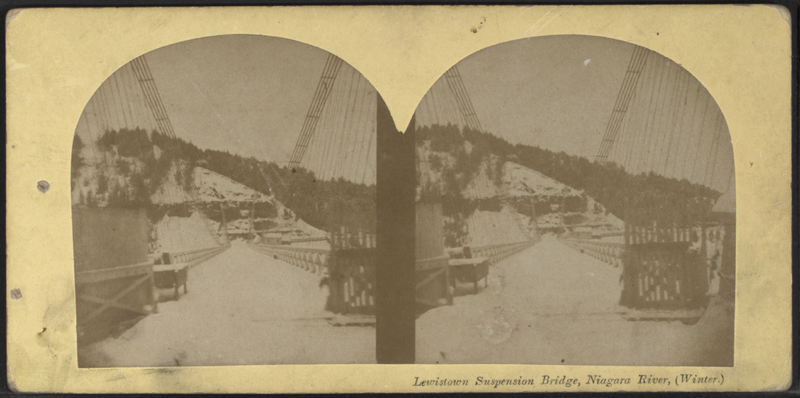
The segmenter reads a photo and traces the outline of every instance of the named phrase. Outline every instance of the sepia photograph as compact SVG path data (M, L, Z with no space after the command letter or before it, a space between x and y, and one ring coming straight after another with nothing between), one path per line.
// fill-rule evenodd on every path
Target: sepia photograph
M359 72L332 54L295 41L264 36L232 35L198 39L167 46L137 57L112 74L95 92L79 119L72 151L72 190L79 367L254 365L375 362L374 304L376 91Z
M653 51L621 41L598 37L569 35L524 39L492 46L467 57L445 73L427 93L415 112L417 191L416 289L420 315L416 322L417 363L473 363L694 366L733 366L735 267L735 190L732 145L725 117L708 91L684 67Z

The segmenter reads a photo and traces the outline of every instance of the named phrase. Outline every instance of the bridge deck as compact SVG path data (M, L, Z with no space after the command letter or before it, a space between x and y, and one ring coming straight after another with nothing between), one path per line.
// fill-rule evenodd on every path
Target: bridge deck
M569 248L553 238L545 237L540 243L491 267L488 287L478 294L455 297L455 305L441 307L428 311L417 320L417 363L506 363L612 365L729 365L732 360L732 309L714 300L699 323L690 326L674 321L626 321L621 314L624 309L618 306L620 270ZM254 251L243 244L234 244L229 250L189 270L191 290L179 300L159 304L159 313L148 316L116 339L110 338L81 350L82 365L103 366L177 366L300 363L375 363L375 329L371 327L335 327L330 325L323 309L327 292L319 287L319 277Z
M621 288L619 281L621 270L567 247L554 238L546 236L540 243L497 264L490 270L489 287L477 295L456 297L454 305L431 310L417 320L417 363L508 363L598 365L732 365L732 309L714 300L698 324L689 326L676 321L627 321L620 315L625 309L617 305Z
M323 310L328 291L319 287L320 277L257 252L236 241L231 248L219 255L192 268L189 272L190 290L177 301L169 301L158 304L159 313L147 316L116 339L111 338L87 347L81 354L91 366L177 366L303 363L375 363L375 329L370 327L335 327L330 325Z

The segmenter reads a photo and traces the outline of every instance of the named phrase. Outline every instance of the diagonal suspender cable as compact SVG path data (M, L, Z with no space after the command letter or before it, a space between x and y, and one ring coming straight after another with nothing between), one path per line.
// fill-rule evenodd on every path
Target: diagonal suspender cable
M290 158L289 167L294 168L298 167L308 148L308 144L312 135L313 135L322 110L331 91L335 80L343 61L339 58L332 54L329 54L314 96L302 128L300 135Z
M636 87L643 68L649 54L649 50L637 46L633 52L616 101L597 155L596 154L595 161L602 164L606 162L612 146L619 130L622 121L627 111L628 106Z

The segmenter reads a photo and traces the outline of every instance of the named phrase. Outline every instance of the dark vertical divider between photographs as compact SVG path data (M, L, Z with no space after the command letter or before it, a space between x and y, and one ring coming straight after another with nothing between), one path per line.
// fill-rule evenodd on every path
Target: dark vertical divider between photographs
M378 257L376 275L376 359L379 364L394 364L415 363L415 190L416 184L414 119L405 133L397 131L388 108L379 95L377 103L377 239Z

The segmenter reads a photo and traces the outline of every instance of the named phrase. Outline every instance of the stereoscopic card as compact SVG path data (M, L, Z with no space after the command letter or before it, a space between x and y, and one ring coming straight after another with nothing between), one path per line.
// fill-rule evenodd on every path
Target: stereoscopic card
M787 389L791 382L791 26L788 10L770 6L430 6L33 9L13 10L7 16L8 379L13 389L25 392L108 393L251 393L629 391L743 391Z

